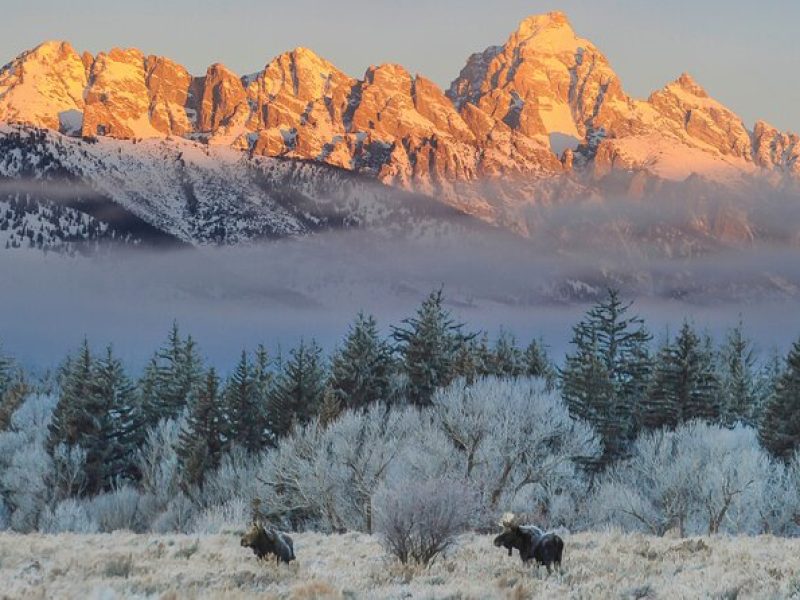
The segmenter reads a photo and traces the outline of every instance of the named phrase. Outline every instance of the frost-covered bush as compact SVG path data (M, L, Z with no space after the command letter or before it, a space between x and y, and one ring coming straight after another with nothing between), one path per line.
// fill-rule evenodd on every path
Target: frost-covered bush
M394 480L457 479L480 496L484 514L475 517L474 525L494 523L497 513L509 510L534 514L545 525L574 525L579 500L586 495L587 483L578 462L598 455L601 447L591 427L571 418L561 400L536 381L486 378L469 385L460 380L435 394L431 408L422 409L374 405L363 411L347 411L325 428L316 420L290 434L258 461L248 457L239 467L222 465L208 480L204 494L206 500L229 497L231 488L244 499L257 492L265 517L286 521L289 527L303 526L330 531L350 529L371 532L374 493L384 483L391 485ZM257 464L258 473L252 474L252 466Z
M587 482L578 464L601 453L600 443L591 427L570 417L568 410L559 397L544 387L541 381L521 379L514 380L490 377L477 380L471 385L460 379L434 395L432 410L434 425L450 443L441 450L459 457L457 474L470 482L472 487L480 491L486 522L493 522L498 513L508 510L537 515L537 521L546 526L572 525L576 518L575 508L587 491Z
M195 505L183 492L180 487L180 467L177 449L180 433L184 426L185 415L177 419L164 419L148 431L143 445L137 457L137 465L141 475L140 488L142 493L138 506L143 522L148 523L151 530L158 532L183 532L187 530L195 511Z
M232 496L241 499L249 504L253 498L258 498L264 487L258 480L258 475L261 469L263 455L254 455L239 447L235 447L221 458L220 465L206 477L200 497L204 506L219 506L231 500Z
M112 491L98 495L84 502L85 508L97 524L99 532L111 532L119 530L126 530L136 532L145 531L149 525L147 500L140 492L130 485L126 485Z
M245 525L251 520L251 504L238 496L220 505L215 505L207 508L195 516L190 529L191 533L200 534L215 534L242 530Z
M4 507L2 511L6 516L6 525L17 531L26 532L37 529L42 512L53 499L55 477L53 461L45 447L50 422L56 399L48 395L30 395L13 413L8 430L0 432L0 491Z
M192 522L196 514L196 507L194 503L182 493L179 493L168 502L164 511L159 514L152 523L151 530L160 533L186 533L190 531Z
M264 487L261 497L263 511L269 518L286 520L294 527L301 525L332 531L352 529L370 532L372 528L371 507L372 496L384 477L388 467L403 446L418 417L414 409L390 410L382 405L375 405L364 411L347 412L326 428L316 420L297 430L279 443L278 447L265 455L258 479Z
M379 536L384 548L404 564L412 562L426 566L453 545L457 535L467 528L473 516L476 497L463 483L447 479L398 479L382 484L373 501L375 531Z
M54 509L46 508L43 513L39 527L40 531L47 533L63 533L67 532L78 533L94 533L98 531L98 524L90 515L85 506L75 499L67 499L58 503Z
M761 531L770 532L776 535L788 535L795 536L800 535L800 452L798 452L788 464L778 461L771 463L769 485L757 491L759 512L762 524Z
M16 431L25 433L32 441L37 441L44 444L49 434L48 428L51 421L53 412L58 400L57 396L42 394L31 394L13 413L8 431Z
M65 444L60 444L53 449L52 455L53 475L53 495L56 500L64 499L81 494L85 487L85 471L87 456L86 451L79 446L69 446Z
M138 455L137 465L141 475L140 485L143 491L153 496L163 507L179 492L179 462L176 449L183 424L183 419L169 419L160 421L157 425L148 431L143 445Z
M772 466L768 457L758 444L755 431L742 425L732 430L693 421L672 431L662 430L643 434L634 444L631 458L614 467L604 476L592 501L594 524L611 523L633 530L641 530L660 535L674 528L682 535L724 532L733 533L756 533L763 529L764 491L770 489L773 477Z

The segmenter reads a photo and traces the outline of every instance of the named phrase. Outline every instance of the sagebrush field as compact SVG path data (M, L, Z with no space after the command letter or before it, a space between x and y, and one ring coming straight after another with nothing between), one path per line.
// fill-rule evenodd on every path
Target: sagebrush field
M636 534L586 533L567 535L563 573L547 575L545 570L522 565L516 554L512 558L492 546L492 536L471 534L461 537L456 547L428 569L404 567L387 557L375 537L362 534L325 535L312 533L296 534L297 561L288 566L257 562L234 533L204 536L170 535L141 535L120 532L109 535L0 534L0 594L2 598L93 598L107 600L118 598L277 598L300 599L325 598L424 598L428 599L531 598L800 598L800 540L768 536L746 537L660 538Z

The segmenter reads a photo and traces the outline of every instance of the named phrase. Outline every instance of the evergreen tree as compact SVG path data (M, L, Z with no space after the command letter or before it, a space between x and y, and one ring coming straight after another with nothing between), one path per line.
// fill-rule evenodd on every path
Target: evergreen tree
M219 379L213 367L206 374L203 384L193 395L186 423L180 434L176 450L180 461L183 481L188 485L201 485L207 472L217 467L226 441L223 431L225 429L224 414L219 391Z
M140 385L145 421L148 426L154 425L161 419L177 417L188 404L189 397L202 380L202 365L192 338L188 337L185 341L181 338L177 324L174 322L166 343L149 362Z
M228 444L234 444L253 452L261 450L266 442L266 407L259 392L259 383L256 377L256 371L250 363L244 350L235 370L227 382L224 394L225 427L224 431Z
M683 326L675 342L675 356L679 377L677 391L677 397L682 421L701 419L711 422L718 421L721 413L719 382L715 372L713 349L708 335L700 338L687 322Z
M525 369L522 352L517 346L516 338L510 333L502 329L495 343L492 354L491 367L492 374L501 377L517 377L524 373Z
M91 387L92 400L89 409L94 411L96 430L85 432L79 442L87 454L86 469L88 492L111 488L119 479L135 479L137 475L135 455L143 440L141 413L136 396L135 386L125 372L122 364L114 355L109 345L104 356L94 362Z
M625 415L619 414L621 405L616 399L612 382L601 355L598 345L596 332L589 327L580 326L575 327L572 343L575 347L575 351L567 355L562 373L562 394L573 416L593 424L601 435L604 445L604 453L599 462L600 466L623 454L627 443L627 431L628 425Z
M375 401L386 401L389 395L389 388L393 365L390 346L380 338L374 317L359 313L346 338L342 349L334 354L331 364L330 386L334 395L338 398L344 408L363 408Z
M408 378L410 399L414 404L424 405L428 404L435 390L450 383L455 374L455 360L463 344L474 336L463 334L463 325L455 322L443 305L442 290L431 293L418 310L416 316L404 320L402 326L393 328L393 337L397 345L397 350L402 360L402 366Z
M262 404L265 404L268 396L268 393L273 381L273 373L271 369L271 362L267 351L263 344L259 344L256 351L254 359L254 384L258 395Z
M645 329L643 320L637 316L627 316L631 305L622 302L617 291L609 290L607 298L590 309L583 320L574 327L571 343L575 350L567 356L561 375L563 396L573 414L586 419L595 426L603 439L605 451L602 462L606 464L612 459L623 455L628 444L635 436L639 410L651 377L652 363L649 353L650 334Z
M776 457L789 461L800 447L800 339L792 345L786 360L785 367L776 384L774 394L767 400L759 426L759 437L763 446Z
M711 422L719 422L721 414L720 386L716 371L713 348L709 336L701 338L687 321L683 325L674 342L667 342L659 353L652 385L643 412L643 423L650 428L663 427L673 428L679 424L694 419L701 419Z
M473 383L476 378L488 375L493 372L493 354L489 344L487 335L485 332L479 337L472 337L460 345L453 362L453 378L463 378L469 383Z
M744 336L741 322L729 332L725 344L722 349L720 359L721 374L720 378L724 404L723 409L723 420L726 425L731 427L738 423L743 423L749 426L755 426L757 395L757 379L755 370L756 358L751 344Z
M785 357L781 355L778 349L774 347L764 364L757 370L756 374L755 393L756 395L753 420L758 427L765 408L767 404L775 395L778 383L784 372L785 364Z
M548 356L546 348L540 340L532 340L526 349L522 358L524 373L527 377L544 380L546 388L550 390L554 389L557 375L552 359Z
M139 445L142 432L134 387L119 361L108 347L104 356L95 361L85 339L76 356L67 360L60 374L60 385L61 391L49 428L48 447L52 454L57 446L80 447L86 452L84 491L94 493L110 488L121 478L134 478L136 474L133 457L135 450Z
M678 399L679 387L678 383L681 377L679 365L675 357L675 347L668 336L657 353L651 386L647 397L643 403L639 418L641 428L652 429L665 428L674 429L681 421L680 404Z
M460 346L453 360L453 378L463 378L471 385L479 375L479 367L478 358L476 350L477 343L474 339Z
M271 390L269 398L269 429L274 436L278 437L288 434L294 425L306 423L320 411L325 391L325 376L321 355L321 349L313 340L307 344L301 340L299 346L290 351L290 355Z
M2 402L6 395L11 390L13 368L13 364L10 358L6 357L2 352L2 346L0 346L0 405Z
M323 427L327 427L341 415L344 410L343 404L341 400L331 387L326 387L323 395L323 399L319 414L319 422Z
M0 432L6 430L10 423L12 415L23 402L29 393L30 389L20 369L16 371L13 359L2 354L2 347L0 347Z
M59 373L60 393L49 427L48 448L51 452L58 444L64 444L68 446L78 445L85 433L95 428L93 406L91 406L92 392L93 361L87 340L85 339L76 356L67 358Z

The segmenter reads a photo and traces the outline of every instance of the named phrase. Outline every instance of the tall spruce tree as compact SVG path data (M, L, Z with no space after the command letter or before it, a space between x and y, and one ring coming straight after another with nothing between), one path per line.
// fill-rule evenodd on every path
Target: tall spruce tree
M668 427L673 428L679 424L694 419L701 419L710 422L719 422L721 414L720 385L716 370L714 353L710 338L699 336L689 322L684 322L675 340L666 342L659 353L652 385L643 412L643 423L650 428Z
M682 421L700 419L712 422L720 421L721 408L719 382L715 370L713 348L708 336L701 337L696 334L690 324L685 322L675 341L675 359L678 367L677 398L680 408Z
M530 342L525 351L523 357L523 362L524 374L528 377L536 379L540 379L544 382L547 389L551 390L555 388L557 373L552 360L548 355L546 347L542 341L534 339Z
M143 440L142 416L134 384L126 373L122 364L109 346L104 354L94 364L91 387L92 400L96 429L85 433L79 443L86 451L87 491L92 492L110 488L121 480L134 480L138 475L135 458L136 452Z
M206 374L203 384L193 394L186 423L180 434L176 450L180 461L183 483L187 485L202 485L207 472L217 467L227 440L224 434L226 424L224 420L225 416L219 391L220 381L215 371L212 367Z
M664 428L673 429L681 422L682 418L678 396L680 387L678 383L681 379L681 371L675 356L676 350L668 334L665 340L661 346L656 356L654 370L650 388L647 397L643 402L639 415L640 428L649 429L657 429Z
M756 424L757 396L758 379L756 372L756 357L750 341L744 335L741 321L737 326L728 332L727 339L720 352L720 378L723 401L722 420L729 428L739 422L752 427Z
M267 351L263 344L259 344L254 355L254 375L254 384L256 388L256 392L259 396L261 403L265 404L267 399L268 393L273 381L273 374L271 361Z
M562 383L562 394L572 415L594 425L602 437L604 448L604 454L594 467L602 466L617 457L623 454L627 445L629 424L626 414L620 414L621 403L617 401L610 376L601 355L597 340L596 330L578 325L575 329L572 340L575 350L567 355L561 375Z
M269 395L269 429L276 438L288 434L294 425L302 425L318 414L322 406L325 393L326 381L321 349L314 340L307 343L301 339L300 345L290 351L288 360L284 362L282 370L276 379Z
M776 347L773 347L767 358L756 372L756 376L755 391L756 395L754 411L754 421L757 427L758 427L763 415L766 405L775 395L778 383L784 373L785 367L785 358Z
M442 289L430 294L417 311L416 316L403 320L401 327L393 327L393 338L396 343L396 348L402 360L402 367L408 378L409 399L414 403L420 405L428 405L435 390L450 383L455 374L454 365L460 349L473 336L463 333L463 324L456 323L448 310L444 308Z
M494 344L492 355L492 374L501 377L518 377L525 372L525 367L523 353L517 345L517 341L514 335L502 328Z
M58 445L81 448L86 452L85 474L82 492L95 493L109 488L122 479L134 479L137 475L133 456L139 444L142 431L134 385L125 373L121 363L114 355L110 347L100 359L93 359L86 339L75 357L70 357L62 368L60 376L60 393L49 428L48 447L52 454Z
M256 368L250 363L247 353L243 351L236 368L230 377L225 388L224 397L225 427L224 432L229 444L237 445L251 452L256 452L262 449L268 441L266 418L266 406L260 391Z
M643 318L627 315L632 303L624 303L616 290L609 290L607 298L589 310L583 320L574 327L571 343L575 349L567 355L561 375L563 396L573 414L587 420L595 426L604 441L604 454L600 463L605 464L624 454L629 443L636 434L637 415L651 377L652 363L649 353L650 335L645 328Z
M174 418L186 408L191 394L202 381L202 364L197 352L195 343L190 335L185 341L181 338L177 323L174 323L170 331L167 342L148 363L140 385L145 421L148 426L154 425L161 419Z
M394 366L390 346L380 338L375 317L359 313L350 329L341 349L335 353L331 362L330 385L332 392L344 408L361 409L376 401L386 401L389 396L391 375Z
M60 370L59 376L60 392L49 427L48 449L52 452L55 447L61 444L69 446L78 445L85 433L95 429L92 387L93 383L93 360L88 342L85 338L77 355L68 357Z
M788 354L783 371L777 380L774 392L768 399L765 404L759 426L759 437L762 444L773 455L788 462L800 447L800 339L793 344Z
M493 370L493 353L489 346L488 335L484 332L480 337L476 336L472 337L459 346L453 361L453 378L463 378L469 383L473 383L476 378L491 374Z

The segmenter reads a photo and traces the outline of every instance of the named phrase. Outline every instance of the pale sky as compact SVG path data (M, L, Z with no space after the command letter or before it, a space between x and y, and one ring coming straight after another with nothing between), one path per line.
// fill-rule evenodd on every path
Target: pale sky
M741 115L749 128L760 117L783 129L800 130L800 0L667 0L573 0L564 2L529 0L260 0L124 0L2 0L3 24L0 37L0 63L47 39L67 39L79 50L95 52L117 46L136 46L148 54L165 54L200 75L212 62L221 62L240 74L255 72L277 54L298 46L308 46L349 74L360 77L370 64L397 62L445 87L455 78L469 54L503 42L523 17L553 10L565 10L578 34L593 41L607 56L629 94L644 97L685 71L691 73L711 94Z

